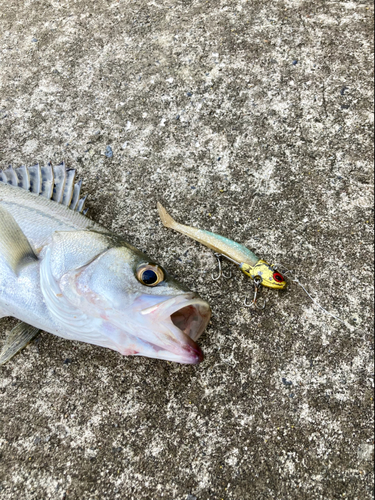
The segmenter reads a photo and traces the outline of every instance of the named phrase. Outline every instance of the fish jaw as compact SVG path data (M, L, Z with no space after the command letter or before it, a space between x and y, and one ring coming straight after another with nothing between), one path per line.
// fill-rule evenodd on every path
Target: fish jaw
M99 300L91 293L88 300L82 297L76 303L71 293L68 298L64 293L65 289L59 298L60 306L54 308L61 321L65 318L65 328L73 333L67 337L114 349L123 355L131 355L142 356L185 364L197 364L203 361L203 353L196 342L202 334L210 321L211 315L210 305L191 292L171 297L134 294L121 309L114 308L109 304ZM68 306L64 305L64 301L69 302ZM75 307L74 302L80 306Z
M89 332L84 340L81 335L77 340L82 340L107 347L117 351L124 355L136 355L177 362L184 364L199 364L203 359L203 354L196 342L205 330L211 318L211 310L209 304L192 292L171 296L141 294L137 293L125 296L120 308L118 302L105 300L94 292L78 286L76 281L77 275L71 274L64 276L60 283L62 294L61 302L66 301L78 311L68 316L77 318L80 322L78 330L82 329L82 315L90 319L87 330L88 332L93 324L94 331L91 336ZM56 306L56 312L62 317L61 313Z
M148 332L152 332L152 336L156 338L157 351L161 346L162 350L158 356L167 354L163 351L167 350L172 356L173 360L181 363L196 364L203 360L203 354L196 342L202 334L207 326L211 316L211 311L209 305L193 293L186 294L177 296L160 303L156 307L152 306L145 308L140 311L140 315L148 326Z
M170 298L142 295L136 298L133 303L122 312L106 310L107 320L103 326L105 334L111 336L115 343L114 349L125 355L132 355L143 356L186 364L197 364L203 361L203 354L196 342L207 326L211 316L211 311L209 305L193 293L188 293Z

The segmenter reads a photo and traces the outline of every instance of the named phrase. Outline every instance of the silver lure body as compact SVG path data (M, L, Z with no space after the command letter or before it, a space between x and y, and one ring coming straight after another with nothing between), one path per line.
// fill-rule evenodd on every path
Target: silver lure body
M54 181L52 190L49 184L47 196L42 186L33 189L22 178L16 186L14 177L8 174L6 180L0 178L0 210L10 222L2 228L0 221L0 317L12 316L34 327L71 340L78 340L113 349L124 355L139 355L186 363L199 363L204 357L195 342L205 329L210 317L210 310L207 303L165 274L165 279L160 285L149 288L136 279L136 271L140 264L150 262L147 257L120 237L82 215L83 203L79 202L74 184L66 175L63 188L60 181ZM15 266L6 245L1 246L1 239L10 234L11 243L15 231L9 227L17 226L34 253Z

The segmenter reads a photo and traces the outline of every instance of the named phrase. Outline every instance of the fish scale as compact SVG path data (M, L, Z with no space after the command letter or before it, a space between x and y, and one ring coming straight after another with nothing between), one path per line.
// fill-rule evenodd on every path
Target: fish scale
M137 355L190 364L199 363L203 358L202 352L196 343L210 320L210 308L208 304L170 277L167 272L122 238L86 217L84 207L86 197L81 197L81 182L75 182L75 170L67 170L63 163L57 166L10 167L0 172L0 317L13 316L22 322L11 332L0 354L0 365L8 361L41 330L72 340L77 340L112 349L124 355Z

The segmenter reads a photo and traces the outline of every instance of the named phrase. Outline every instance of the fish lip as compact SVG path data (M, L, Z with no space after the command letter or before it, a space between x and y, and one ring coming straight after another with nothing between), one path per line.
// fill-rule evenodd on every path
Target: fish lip
M203 354L201 348L195 343L206 329L211 317L211 309L208 303L193 292L173 297L153 306L144 309L139 312L143 316L148 316L152 322L154 318L163 328L166 336L172 340L166 346L162 340L160 345L152 342L156 349L163 349L171 354L172 360L185 364L197 364L203 361Z
M171 350L164 349L159 345L149 342L148 341L148 345L154 349L154 353L152 355L143 353L134 353L135 356L143 356L150 357L154 359L176 362L182 364L189 364L194 365L198 364L203 361L204 357L203 353L200 347L197 344L195 347L191 346L186 346L177 353Z

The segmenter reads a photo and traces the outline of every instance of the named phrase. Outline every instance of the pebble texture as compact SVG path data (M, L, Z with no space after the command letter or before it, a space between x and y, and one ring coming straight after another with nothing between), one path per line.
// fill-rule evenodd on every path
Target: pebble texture
M43 334L0 371L0 499L78 499L279 500L352 499L373 499L372 365L373 199L372 147L373 131L372 59L373 3L369 0L344 1L264 0L123 0L115 1L31 0L20 2L0 0L0 166L64 161L78 170L89 198L89 217L126 237L212 304L214 318L200 342L207 358L197 368L141 358L123 358L115 352ZM212 282L215 260L210 250L161 226L155 206L159 198L178 221L213 231L247 245L261 257L291 269L315 300L335 315L349 322L349 327L327 315L311 301L298 284L292 282L286 292L264 291L268 304L264 311L243 308L243 300L252 294L251 281L234 268L234 279ZM17 322L5 318L0 323L0 342Z

